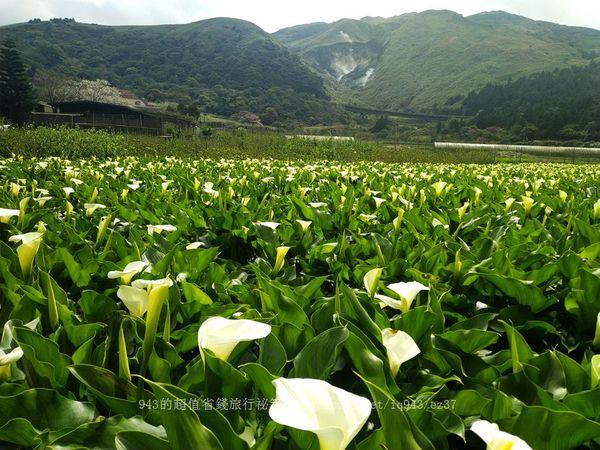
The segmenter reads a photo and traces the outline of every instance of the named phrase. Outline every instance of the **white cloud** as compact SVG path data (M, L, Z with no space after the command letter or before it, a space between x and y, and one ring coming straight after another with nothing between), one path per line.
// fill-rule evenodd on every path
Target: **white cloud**
M271 32L283 27L319 21L331 22L343 18L360 18L366 16L379 16L388 17L409 12L431 9L448 9L467 15L490 10L503 10L540 20L546 20L571 25L585 26L600 29L600 2L595 0L485 0L416 0L397 2L386 0L357 1L353 0L316 0L292 1L270 0L170 0L166 1L138 0L0 0L0 25L26 21L32 18L73 17L78 21L106 24L141 24L187 23L212 17L235 17L253 22Z

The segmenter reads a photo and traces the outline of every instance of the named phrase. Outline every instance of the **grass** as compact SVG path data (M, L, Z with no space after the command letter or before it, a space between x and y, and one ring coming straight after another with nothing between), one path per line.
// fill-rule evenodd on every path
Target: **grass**
M0 132L0 156L9 157L13 154L24 158L54 156L69 158L97 156L101 158L118 155L145 156L168 156L198 159L251 159L300 160L324 160L348 162L367 161L377 161L389 163L406 163L485 164L504 162L600 162L592 157L576 158L572 155L560 156L552 155L529 155L503 151L447 149L435 149L432 144L392 145L363 140L347 141L315 141L295 138L287 139L284 134L268 131L242 130L217 132L210 136L186 136L168 140L155 136L128 134L112 134L104 131L40 127L36 128L14 129Z

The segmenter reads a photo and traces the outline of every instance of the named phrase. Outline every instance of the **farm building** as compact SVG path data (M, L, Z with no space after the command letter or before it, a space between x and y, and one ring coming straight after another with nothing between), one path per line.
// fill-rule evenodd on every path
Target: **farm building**
M32 112L30 119L30 123L38 125L59 125L76 126L82 128L99 128L125 132L132 132L152 134L164 134L166 129L175 128L186 131L195 131L197 124L193 121L174 114L163 111L156 108L136 107L88 101L75 101L71 102L52 103L52 113L46 108Z

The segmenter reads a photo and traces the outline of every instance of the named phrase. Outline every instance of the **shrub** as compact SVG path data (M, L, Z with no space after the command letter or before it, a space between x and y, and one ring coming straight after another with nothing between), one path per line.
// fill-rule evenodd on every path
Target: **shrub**
M26 157L36 157L57 156L63 158L84 158L94 156L99 158L116 156L127 152L129 148L125 135L115 134L102 130L91 129L87 130L62 126L63 127L30 127L22 129L10 129L0 133L0 156L8 156L14 154Z

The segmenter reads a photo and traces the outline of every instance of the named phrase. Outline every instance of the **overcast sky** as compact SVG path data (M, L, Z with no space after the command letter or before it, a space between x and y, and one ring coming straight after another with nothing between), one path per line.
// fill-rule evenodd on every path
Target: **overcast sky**
M481 11L502 10L535 19L600 29L600 0L362 0L295 0L291 1L277 0L0 0L0 25L22 22L35 18L72 17L81 22L116 25L136 25L178 23L187 23L213 17L235 17L253 22L267 31L272 32L287 26L320 21L331 22L343 18L360 18L366 16L379 16L388 17L409 12L431 9L449 9L467 16Z

